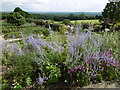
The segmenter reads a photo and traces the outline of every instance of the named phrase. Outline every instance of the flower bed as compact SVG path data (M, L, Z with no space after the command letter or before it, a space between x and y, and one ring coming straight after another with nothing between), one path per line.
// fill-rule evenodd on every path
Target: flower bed
M117 36L117 32L99 34L94 33L90 32L85 32L77 31L74 33L68 33L67 35L63 35L56 33L52 31L49 31L50 35L45 39L43 39L39 34L38 36L34 35L30 35L26 37L21 37L23 38L21 42L17 43L15 42L6 44L4 49L3 52L4 57L2 61L4 66L7 67L7 71L6 75L3 76L3 88L7 89L16 88L30 87L36 88L45 86L49 85L53 85L57 83L63 83L67 85L74 86L78 86L82 87L91 84L99 83L103 81L115 81L119 79L120 73L120 68L119 55L118 48L119 48L118 44L117 44L119 40L116 36ZM111 44L111 39L115 39L113 40Z

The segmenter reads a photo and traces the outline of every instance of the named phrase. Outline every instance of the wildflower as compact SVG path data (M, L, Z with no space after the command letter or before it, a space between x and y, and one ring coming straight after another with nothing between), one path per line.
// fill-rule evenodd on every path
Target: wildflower
M110 29L105 28L106 33L107 32L111 30Z
M82 48L82 47L86 41L91 35L91 33L87 32L89 33L81 33L78 31L77 30L75 34L68 34L67 36L67 40L66 40L68 44L68 52L71 56L71 60L70 58L71 62L74 62L76 58L77 60L78 58L78 57L82 55L81 53L79 56L79 52L80 48Z
M17 55L22 55L23 54L22 50L18 47L18 44L14 43L12 44L7 44L5 50L10 53L15 53Z
M41 85L44 83L44 79L41 77L39 77L38 80L38 84Z
M109 51L107 51L106 54L108 57L112 56L111 52Z
M66 68L62 69L65 71L66 71Z
M74 72L74 68L73 68L69 70L71 71L69 72Z
M74 68L76 71L79 67L75 65Z

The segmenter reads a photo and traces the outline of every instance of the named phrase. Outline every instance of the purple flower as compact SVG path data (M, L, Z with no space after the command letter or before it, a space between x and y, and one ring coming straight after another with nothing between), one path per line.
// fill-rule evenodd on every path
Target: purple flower
M110 64L106 63L106 66L110 66Z
M91 82L90 80L90 84L93 84L92 80Z
M78 68L83 72L85 72L85 70L84 66L82 66Z
M66 71L66 68L62 69L65 71Z
M74 72L74 68L72 68L71 67L70 72Z
M68 53L70 54L71 58L71 60L70 58L71 62L74 62L77 58L78 60L78 58L81 54L82 56L82 54L78 51L83 47L84 47L84 45L87 40L91 35L91 33L87 32L89 33L84 33L77 31L75 34L71 34L67 35L67 40L66 40L68 44ZM79 54L79 52L80 54L79 56Z
M12 53L16 55L23 55L23 53L21 49L21 48L18 47L18 44L14 43L10 44L8 44L5 49L7 52Z
M92 64L90 63L93 61L89 60L87 62L88 64Z
M70 70L68 70L68 74L70 74Z
M41 85L44 83L44 79L41 77L39 77L38 80L38 84Z
M72 75L72 74L70 70L68 70L68 73L71 77Z
M103 51L98 54L101 56L104 54L104 51Z
M79 67L78 66L74 66L74 68L76 71Z
M109 51L107 51L106 54L108 57L112 56L111 52Z
M104 69L102 66L101 70L103 71Z

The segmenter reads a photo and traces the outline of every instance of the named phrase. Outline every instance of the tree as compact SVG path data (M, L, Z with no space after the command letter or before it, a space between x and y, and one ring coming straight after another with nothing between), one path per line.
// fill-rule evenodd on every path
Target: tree
M85 13L84 15L83 13L79 15L79 18L83 20L86 19Z
M16 12L20 13L23 17L27 18L31 18L32 16L27 12L22 10L21 8L17 7L14 9L14 12Z
M63 24L67 25L71 25L71 21L68 19L64 19L63 22Z
M120 1L118 2L111 2L107 3L106 7L105 8L102 13L102 15L104 19L103 21L109 23L113 23L113 24L117 22L120 22Z
M75 15L73 14L69 14L71 15L68 15L68 19L73 20L75 20L79 18Z
M8 23L11 23L13 25L19 26L24 24L26 21L25 17L24 17L19 13L17 12L14 12L10 13L8 16L7 14L7 18L6 18Z

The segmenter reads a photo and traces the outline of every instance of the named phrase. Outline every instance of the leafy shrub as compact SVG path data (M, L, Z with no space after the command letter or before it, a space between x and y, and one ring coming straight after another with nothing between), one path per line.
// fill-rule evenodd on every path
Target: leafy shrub
M60 31L63 35L66 31L66 27L64 25L60 25L62 26L59 26L59 33Z
M120 30L120 23L116 23L115 26L115 30Z
M83 30L84 29L89 29L89 24L87 23L82 23Z
M7 22L12 24L16 26L19 26L25 24L26 20L22 15L17 12L14 12L10 13L7 17Z
M67 25L71 25L71 21L68 19L64 19L63 22L63 24Z

